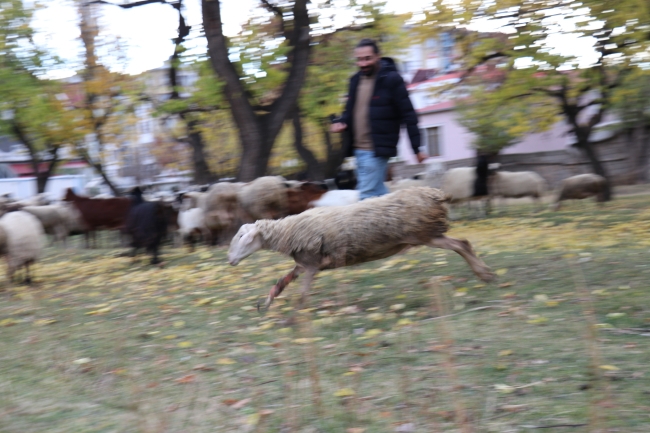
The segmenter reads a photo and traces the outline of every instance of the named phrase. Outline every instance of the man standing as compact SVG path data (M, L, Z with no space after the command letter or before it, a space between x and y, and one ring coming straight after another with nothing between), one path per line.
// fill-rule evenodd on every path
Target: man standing
M402 124L406 125L412 148L419 162L426 160L426 155L420 152L420 136L417 117L410 100L404 81L397 71L394 61L387 57L381 57L377 44L372 39L362 39L354 51L359 72L351 77L345 110L339 122L332 124L331 131L337 133L345 130L349 132L352 144L347 151L347 156L356 156L358 183L357 188L360 192L360 199L383 195L389 192L384 184L389 158L397 155L397 145Z

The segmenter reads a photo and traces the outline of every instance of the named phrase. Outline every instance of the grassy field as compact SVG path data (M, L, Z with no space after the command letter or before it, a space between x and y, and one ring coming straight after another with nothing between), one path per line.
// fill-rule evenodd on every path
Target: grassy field
M310 309L299 311L292 308L300 282L294 282L263 316L253 306L292 265L291 260L272 252L259 252L236 267L226 265L226 249L164 249L165 269L150 267L144 257L134 263L117 249L48 248L44 259L36 268L36 286L12 286L0 279L0 412L0 432L349 432L604 432L647 433L650 429L650 260L650 195L622 197L602 208L590 203L569 204L560 212L532 213L529 205L498 209L498 214L482 220L453 222L450 235L469 239L487 264L500 275L494 284L481 284L459 256L447 251L418 248L380 262L320 273L308 301Z

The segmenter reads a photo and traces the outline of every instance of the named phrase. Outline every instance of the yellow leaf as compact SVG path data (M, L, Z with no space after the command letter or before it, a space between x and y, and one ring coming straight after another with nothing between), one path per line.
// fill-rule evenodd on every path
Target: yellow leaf
M505 275L508 271L508 269L506 268L496 269L495 273L500 276Z
M551 300L546 302L546 306L551 307L555 307L559 305L559 301L553 300Z
M498 355L499 357L508 356L512 354L514 352L511 350L503 350L498 353Z
M368 319L375 321L382 320L384 317L382 313L372 313L367 316Z
M223 365L228 365L235 364L236 362L236 361L230 358L219 358L216 362L216 364Z
M530 319L530 320L527 321L528 324L543 324L547 322L548 320L548 318L541 316Z
M395 311L400 310L404 308L405 308L405 304L395 304L393 305L389 306L390 310Z
M410 319L406 318L402 318L404 319L400 319L397 323L398 326L407 326L413 324L413 323Z
M535 295L534 298L535 301L544 302L548 301L548 296L544 294L538 294L540 295Z
M382 333L382 330L380 329L370 329L364 333L364 337L369 338L376 336Z
M178 347L183 348L187 348L192 347L193 343L189 341L185 341L183 342L179 342L177 345Z
M265 346L271 346L272 344L268 342L264 341L259 342L255 343L258 345Z
M12 326L18 323L19 322L14 319L10 318L6 319L4 319L0 321L0 326L5 327Z
M57 320L51 319L37 319L39 320L35 320L33 323L34 326L43 326L52 324L57 322Z
M344 372L343 376L352 376L356 374L356 373L352 371L349 371L345 373Z
M195 305L197 306L201 306L206 305L211 303L214 298L204 298L196 301Z
M497 391L504 393L511 393L515 390L514 387L508 385L502 384L495 384L494 387Z
M621 369L617 367L612 365L602 365L598 367L605 370L613 371L617 371Z
M250 414L246 419L246 424L253 426L257 425L259 422L261 417L260 414L256 413L252 414Z
M91 359L89 358L81 358L76 360L75 361L74 359L73 364L80 365L86 364L91 362Z
M355 395L355 391L349 388L343 388L338 390L333 394L333 395L337 397L346 397L353 396Z
M169 335L167 335L161 338L165 339L169 339L169 340L177 338L177 335L171 334Z

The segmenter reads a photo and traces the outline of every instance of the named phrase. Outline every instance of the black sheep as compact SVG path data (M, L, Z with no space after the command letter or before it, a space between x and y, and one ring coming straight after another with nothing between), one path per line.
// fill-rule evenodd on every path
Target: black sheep
M126 232L131 238L132 255L135 256L139 248L145 248L148 253L152 254L151 264L156 264L160 263L159 256L159 248L161 243L167 235L167 226L168 228L167 214L162 203L158 202L148 202L143 199L141 189L137 187L131 191L131 207L128 214L126 224Z

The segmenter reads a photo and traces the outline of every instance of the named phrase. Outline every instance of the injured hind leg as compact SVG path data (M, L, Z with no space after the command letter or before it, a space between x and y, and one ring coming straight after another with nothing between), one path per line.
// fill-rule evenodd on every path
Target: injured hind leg
M427 244L429 247L445 249L454 251L463 257L477 276L482 280L488 282L494 279L495 275L491 271L489 267L479 258L475 254L470 243L466 240L462 240L449 237L443 235L432 239Z
M287 285L292 281L296 279L299 275L305 271L305 270L302 266L296 265L293 270L286 275L279 279L277 283L272 287L266 300L262 308L258 301L258 311L268 309L275 297L279 296Z

